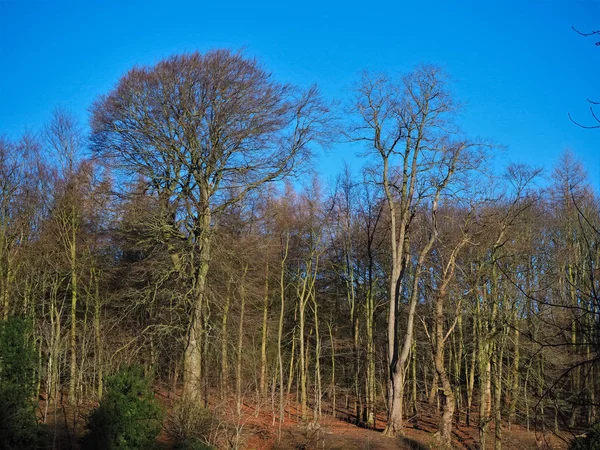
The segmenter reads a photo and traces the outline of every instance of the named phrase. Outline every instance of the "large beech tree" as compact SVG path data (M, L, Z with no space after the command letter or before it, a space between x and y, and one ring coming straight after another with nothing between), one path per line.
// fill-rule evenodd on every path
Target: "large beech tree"
M212 232L219 213L244 198L247 193L266 182L277 180L297 167L307 156L310 143L323 137L329 113L315 87L304 91L296 87L278 82L256 61L226 50L216 50L204 54L196 53L172 56L153 66L135 68L129 71L109 94L99 99L92 107L92 149L99 154L110 158L127 174L141 176L147 184L147 190L159 200L162 209L154 227L169 247L173 263L189 280L189 302L191 311L184 356L184 396L191 400L199 398L203 371L202 348L205 329L206 283L211 257Z

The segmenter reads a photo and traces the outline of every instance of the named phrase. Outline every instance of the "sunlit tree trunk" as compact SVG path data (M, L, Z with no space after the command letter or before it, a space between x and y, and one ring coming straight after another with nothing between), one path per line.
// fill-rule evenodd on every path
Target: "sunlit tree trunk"
M332 417L335 418L337 409L336 392L336 366L335 347L335 343L333 333L333 328L331 322L329 322L328 325L330 341L331 351L331 378L330 385L332 412Z
M103 378L104 374L103 365L103 351L101 331L101 310L100 287L100 277L97 269L93 269L93 279L95 292L94 293L94 331L96 348L95 355L96 360L97 380L96 393L98 398L102 398L103 388Z
M277 344L279 372L279 414L278 441L281 436L281 429L284 419L285 398L286 392L284 388L283 357L282 352L283 326L285 310L285 296L286 292L285 285L285 270L289 247L289 234L286 234L285 244L283 246L279 283L280 297L280 310L278 328L278 339Z
M243 270L240 282L239 294L240 300L240 309L238 329L238 335L236 365L236 409L238 417L241 417L241 412L243 400L242 395L242 355L244 331L244 319L246 299L246 287L245 285L248 266L246 265Z
M189 327L188 339L184 354L183 381L183 395L185 399L192 402L199 403L202 392L202 354L204 334L204 313L206 298L206 290L207 276L209 268L211 239L209 238L211 217L209 210L204 212L200 229L198 264L194 278L193 303L192 315Z
M315 392L314 415L313 419L316 424L321 419L322 413L322 406L321 402L322 396L321 360L321 339L319 325L318 305L314 285L311 294L314 318L315 342Z
M228 331L227 331L229 311L231 302L231 291L233 283L231 279L228 279L227 283L226 292L225 303L223 307L223 311L221 321L221 354L220 358L221 362L221 398L225 398L227 394L228 388L229 373L228 348L229 343L228 338Z
M477 349L475 345L477 341L477 330L476 326L477 322L474 317L472 320L472 326L471 341L473 344L471 351L470 365L469 367L467 383L467 405L466 420L467 426L471 426L471 411L473 403L473 394L475 381L475 377L477 356Z
M260 398L262 402L266 398L267 392L266 393L267 385L267 370L268 366L267 357L268 323L269 303L269 264L267 260L265 272L265 290L263 298L263 309L261 333L261 352L260 375L260 379L259 383L260 389Z
M71 300L70 319L71 323L69 344L70 352L70 366L69 397L69 403L72 405L76 403L77 373L77 296L78 292L77 265L77 251L76 238L77 230L75 214L75 206L71 205L71 216L66 220L70 228L69 244L70 270L70 296Z

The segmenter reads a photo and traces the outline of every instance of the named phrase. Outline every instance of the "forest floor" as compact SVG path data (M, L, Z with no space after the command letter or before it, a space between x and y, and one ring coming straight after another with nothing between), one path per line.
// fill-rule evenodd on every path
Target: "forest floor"
M313 421L301 423L299 406L289 401L284 420L280 431L277 416L273 415L270 403L257 409L256 405L245 403L240 414L236 413L235 401L219 402L210 401L209 410L217 412L221 436L214 435L215 441L225 448L236 442L239 449L256 450L397 450L435 450L435 436L438 418L434 409L425 404L420 405L420 414L407 422L404 437L391 438L383 435L384 416L378 416L374 430L357 426L353 422L354 418L350 410L338 406L335 419L331 414L331 408L324 410L322 418L316 426ZM53 449L78 449L78 443L84 432L85 418L98 403L79 407L76 412L72 407L61 405L55 413L51 408L48 412L47 425L48 431L54 430ZM560 436L550 432L543 434L518 425L512 425L510 431L505 424L502 431L502 450L566 450L569 433ZM478 450L478 428L462 421L454 426L454 448L460 450ZM167 429L172 419L176 397L160 392L156 396L167 409L166 430L159 436L163 449L172 448L172 440ZM494 430L492 424L487 440L490 449L494 447Z
M404 437L392 438L384 436L382 432L385 424L383 416L378 417L376 429L372 430L357 426L353 423L353 417L348 410L338 408L336 419L329 414L323 414L318 426L302 424L299 418L299 411L294 407L287 407L286 420L282 426L280 443L277 443L277 424L273 424L272 413L268 410L260 411L257 417L252 407L247 407L249 416L245 425L248 429L244 449L285 450L289 449L372 450L434 450L436 446L437 418L434 411L426 405L421 405L423 412L406 424ZM566 433L562 436L551 433L542 434L518 425L512 425L509 431L505 425L502 431L502 449L507 450L526 450L530 449L563 450L567 448ZM467 426L464 422L454 425L454 448L460 450L479 450L478 439L479 429L475 426ZM491 425L487 440L489 448L494 448L494 429Z
M277 417L270 402L258 408L255 403L247 402L243 405L241 415L236 415L234 401L210 402L209 409L218 411L221 417L233 426L234 433L238 430L239 448L251 450L387 450L435 450L438 417L436 409L424 403L419 405L420 414L406 422L405 436L394 438L387 437L382 434L385 424L385 418L383 414L377 417L375 429L369 429L355 425L352 410L338 404L335 419L331 413L331 406L324 404L322 417L316 426L312 420L307 423L301 422L299 404L289 400L285 413L285 419L280 431ZM502 430L502 450L566 450L569 433L559 435L549 432L543 434L519 425L512 425L509 431L505 423ZM479 429L474 425L468 426L462 419L458 424L454 423L453 438L454 448L460 450L479 450L478 439ZM494 428L492 423L487 436L488 448L494 448Z

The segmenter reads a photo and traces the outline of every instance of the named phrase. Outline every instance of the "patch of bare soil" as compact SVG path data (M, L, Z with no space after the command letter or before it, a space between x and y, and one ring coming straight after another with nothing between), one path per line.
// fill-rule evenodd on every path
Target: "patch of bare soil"
M277 442L278 424L269 410L254 411L252 419L248 420L244 448L251 450L307 450L311 449L348 450L423 450L436 448L436 436L438 419L433 411L424 406L421 414L407 422L404 437L390 438L383 435L384 417L378 417L376 430L365 429L349 422L353 416L347 411L341 410L337 416L347 420L335 419L326 414L318 424L311 422L304 424L299 421L299 412L296 406L290 405L286 411L286 417L281 429L281 439ZM502 449L507 450L565 450L567 446L566 440L552 433L541 434L518 425L512 425L510 430L505 426L502 431ZM460 450L479 450L478 438L478 428L472 425L468 426L462 421L454 426L453 447ZM485 438L489 447L493 448L495 439L493 425Z

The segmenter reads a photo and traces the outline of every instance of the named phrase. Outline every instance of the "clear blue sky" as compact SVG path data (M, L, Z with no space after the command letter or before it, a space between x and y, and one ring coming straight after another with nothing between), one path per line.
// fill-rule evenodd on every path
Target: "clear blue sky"
M235 49L245 48L247 54L258 57L279 80L307 86L315 81L327 97L343 99L361 69L405 72L421 61L444 66L453 78L456 96L466 104L462 119L463 128L471 135L490 138L508 149L497 164L514 161L552 168L565 148L570 148L585 166L596 189L600 188L600 130L582 130L569 121L567 112L583 122L588 121L586 98L600 100L600 47L595 47L593 38L584 38L571 31L571 25L585 31L600 29L600 0L529 1L525 0L483 1L439 0L351 1L307 0L303 2L267 1L135 1L93 0L69 1L0 0L0 132L15 138L25 130L37 130L46 122L55 105L65 106L87 121L87 109L98 95L106 93L131 66L152 64L173 53L224 47ZM327 177L339 169L344 158L354 165L361 164L348 146L339 146L315 161Z

